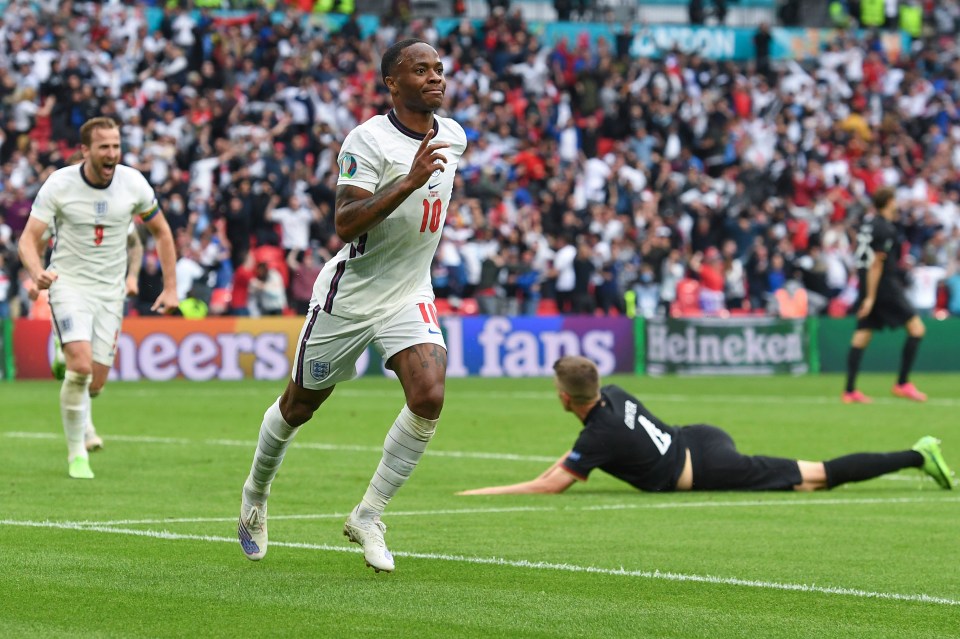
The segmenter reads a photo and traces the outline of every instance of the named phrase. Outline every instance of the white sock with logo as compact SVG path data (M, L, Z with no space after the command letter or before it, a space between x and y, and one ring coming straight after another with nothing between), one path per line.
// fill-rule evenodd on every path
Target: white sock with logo
M434 433L439 420L429 420L416 415L405 405L386 436L384 444L384 454L363 498L356 510L360 519L369 519L380 516L390 500L399 490L407 480L417 465Z
M89 411L89 398L88 389L92 379L92 375L85 375L71 371L66 371L60 394L60 405L62 421L68 447L68 460L71 461L77 457L87 458L88 456L84 443L84 433L86 417Z
M258 443L251 470L244 486L246 491L258 497L265 497L269 495L270 486L277 473L288 446L298 429L287 424L280 411L279 398L265 412L259 435Z

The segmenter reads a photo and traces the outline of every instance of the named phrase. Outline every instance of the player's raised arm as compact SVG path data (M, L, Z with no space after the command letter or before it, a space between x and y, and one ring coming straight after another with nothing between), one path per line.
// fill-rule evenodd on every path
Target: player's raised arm
M176 250L171 229L162 213L158 212L144 223L156 240L158 256L160 260L163 278L163 289L152 306L151 310L167 313L177 308L179 301L177 293L176 272Z
M415 191L422 186L435 171L443 171L446 158L439 150L451 146L447 142L431 143L435 133L432 128L425 136L418 149L408 174L402 179L393 184L374 193L357 186L341 185L336 189L335 226L337 233L344 242L351 242L374 227L387 217L405 200Z
M512 494L555 494L563 492L575 482L576 478L561 466L569 452L562 456L543 473L536 478L530 481L509 485L487 487L458 492L457 495L463 495L467 496L478 495Z
M32 216L28 220L18 244L18 251L21 262L28 272L38 290L48 289L58 276L56 272L43 268L43 255L45 243L44 234L49 225Z

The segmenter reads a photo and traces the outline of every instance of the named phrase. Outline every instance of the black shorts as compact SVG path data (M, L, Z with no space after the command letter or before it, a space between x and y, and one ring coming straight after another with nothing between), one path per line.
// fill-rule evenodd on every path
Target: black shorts
M917 312L907 300L902 289L895 289L887 295L877 299L869 315L862 319L858 319L857 330L881 330L889 328L895 329L904 326ZM856 306L859 308L860 302Z
M724 490L759 491L790 490L796 485L803 483L797 460L762 456L747 456L738 452L730 435L717 427L706 425L693 425L682 428L683 440L690 452L693 474L693 490Z

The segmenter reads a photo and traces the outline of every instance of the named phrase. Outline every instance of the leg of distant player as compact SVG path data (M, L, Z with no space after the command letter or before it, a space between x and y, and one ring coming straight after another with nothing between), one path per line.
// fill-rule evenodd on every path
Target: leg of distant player
M918 390L915 385L909 382L909 374L915 360L920 343L925 334L925 326L919 316L915 315L904 325L908 335L903 347L898 380L892 391L895 396L922 402L928 399L926 395Z
M806 491L830 489L846 483L864 481L907 468L919 468L929 475L944 489L952 489L954 482L954 474L947 465L940 450L939 440L930 436L924 436L909 450L885 453L855 453L823 462L797 461L804 482L795 486L795 490Z
M351 540L363 546L365 561L377 571L391 571L395 568L392 556L387 549L383 537L387 527L379 520L388 503L405 483L415 469L436 429L444 400L446 361L446 349L435 344L425 343L405 349L390 358L388 365L397 373L404 390L406 403L385 438L383 456L361 501L351 514L344 526L344 534Z
M872 339L872 329L857 329L853 335L847 361L847 378L845 391L842 397L844 403L869 403L873 401L856 388L856 381L863 354Z
M305 389L289 379L288 385L282 396L268 408L264 415L260 430L257 448L249 475L244 484L238 534L244 553L250 560L259 560L266 554L268 538L267 531L267 502L271 484L278 471L286 450L301 425L307 422L319 407L333 391L333 386L320 390Z
M89 389L89 398L87 402L87 409L84 422L84 440L86 451L97 451L103 448L103 441L98 435L92 421L92 399L98 397L102 391L107 380L110 369L111 368L98 362L93 362L92 369L92 380Z
M88 401L86 405L86 412L84 433L85 447L90 453L103 449L103 441L98 435L92 421L92 402ZM62 347L58 338L54 334L54 355L51 364L51 372L58 381L64 381L66 370L66 362ZM94 363L93 370L93 380L90 387L90 399L97 397L102 387L109 369L103 374L102 381L98 384L97 368L98 364Z
M84 442L85 419L89 409L89 389L92 379L92 349L90 341L74 341L63 345L64 354L66 361L66 372L60 395L61 415L68 448L69 475L74 478L91 479L94 477L89 465L88 455Z

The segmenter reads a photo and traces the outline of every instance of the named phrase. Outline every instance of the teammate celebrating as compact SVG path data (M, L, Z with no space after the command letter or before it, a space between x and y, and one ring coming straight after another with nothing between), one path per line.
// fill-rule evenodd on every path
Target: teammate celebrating
M297 431L332 393L336 383L353 379L357 360L372 343L402 383L406 402L387 435L381 461L363 497L344 524L344 535L362 546L366 563L377 571L392 571L395 563L384 542L385 525L379 519L386 506L410 476L435 431L443 403L447 353L433 303L430 268L448 210L457 162L467 146L465 132L455 121L434 115L442 105L446 85L443 66L435 49L421 40L407 39L390 46L382 56L381 73L395 106L389 114L373 117L349 133L341 147L335 213L336 230L347 245L320 271L285 392L264 414L252 467L243 489L238 535L245 556L259 561L267 551L267 497L287 447Z
M885 187L878 190L873 197L876 214L865 219L858 232L858 244L855 255L859 274L858 320L848 355L846 388L842 396L843 403L871 403L871 399L856 388L856 380L863 355L872 338L873 331L906 326L908 337L903 347L898 380L891 390L895 396L921 402L928 398L908 378L922 338L925 334L925 325L905 297L899 265L901 248L896 227L897 206L893 189Z
M834 488L844 483L861 481L910 467L920 468L945 489L953 488L954 478L941 453L938 440L929 436L921 438L911 450L886 453L856 453L823 462L814 462L763 456L747 456L738 452L731 437L721 429L704 424L679 427L669 426L652 414L639 400L615 385L600 387L599 373L594 363L584 357L566 356L554 363L555 383L562 406L581 420L584 426L573 448L536 479L521 483L463 491L460 495L562 493L577 480L586 481L590 472L598 468L644 491L728 490L735 491L790 490L808 491Z
M54 171L39 191L19 243L20 259L39 290L49 289L51 311L66 361L66 372L60 395L61 414L68 447L68 468L71 478L93 479L84 440L85 423L91 397L101 393L111 366L122 321L127 255L128 227L134 217L139 215L156 240L164 276L164 287L153 308L164 311L176 308L175 250L171 231L159 208L152 188L138 170L119 164L120 134L116 121L100 116L87 121L79 130L84 162ZM43 268L44 235L50 224L56 227L56 240L49 267Z
M143 256L143 246L139 238L135 223L131 222L128 228L127 245L127 260L126 297L134 297L138 294L139 286L139 273L141 269ZM84 437L85 447L88 452L100 451L103 447L103 439L98 435L92 420L92 408L89 404L84 421ZM66 370L66 362L61 345L56 333L56 325L51 316L51 321L54 333L54 355L51 364L51 374L59 381L64 381ZM31 300L36 301L43 295L48 295L50 291L42 292L31 282L28 295ZM50 244L52 240L54 227L50 226L43 235L44 246ZM77 161L82 161L82 154L76 153L79 157ZM43 302L49 306L48 296Z

